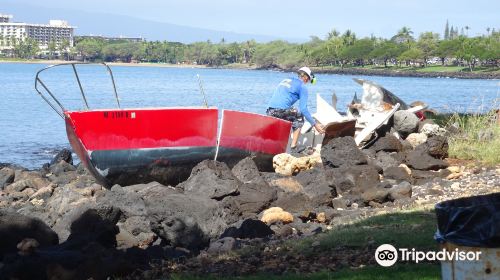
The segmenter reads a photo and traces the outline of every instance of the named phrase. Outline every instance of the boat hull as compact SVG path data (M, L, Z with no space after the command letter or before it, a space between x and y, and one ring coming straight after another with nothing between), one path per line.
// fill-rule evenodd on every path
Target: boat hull
M219 140L218 151L216 157L217 160L224 162L231 166L235 164L240 160L249 156L253 158L260 170L267 171L272 171L272 157L277 154L285 152L287 147L291 126L290 122L285 121L272 117L252 113L228 110L223 110L222 115L222 121Z
M156 181L175 185L183 181L189 176L192 169L197 163L207 159L211 159L215 151L215 147L184 147L180 148L157 148L141 149L113 150L93 151L89 157L97 175L102 178L107 185L111 184L128 185L136 183L140 183Z
M261 170L269 170L272 166L272 156L285 151L291 126L289 122L267 116L235 111L223 111L220 129L218 134L218 109L160 108L158 109L147 109L105 110L78 112L65 112L68 139L74 150L90 172L104 185L109 186L114 184L127 185L154 181L174 185L188 178L193 166L206 159L216 159L232 166L245 157L252 156Z

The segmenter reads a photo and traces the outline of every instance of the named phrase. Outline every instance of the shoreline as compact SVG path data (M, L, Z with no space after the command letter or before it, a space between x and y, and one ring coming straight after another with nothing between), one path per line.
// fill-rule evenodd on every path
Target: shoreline
M469 79L487 79L491 80L500 79L500 73L488 73L480 72L482 73L468 72L424 72L408 71L386 70L361 69L359 68L345 68L343 69L316 69L315 72L318 73L328 74L349 75L359 75L378 76L401 77L433 78L446 78Z
M114 62L107 62L106 64L110 66L133 67L151 67L174 68L208 68L206 69L215 68L216 67L210 67L205 65L187 64L179 64L157 63L136 63ZM50 65L54 64L75 63L82 63L81 61L71 60L67 61L63 60L26 60L18 61L0 60L0 64L4 63L23 64L46 64Z
M323 69L319 67L311 67L315 73L324 74L349 75L383 76L392 77L405 77L428 78L445 78L468 79L482 79L495 80L500 79L500 72L487 73L482 72L425 72L390 70L379 69L381 70L356 68L330 69ZM214 66L191 64L148 63L107 62L108 66L129 67L149 67L172 68L186 68L209 69L253 70L278 70L286 72L292 72L296 69L291 69L271 68L251 66L247 64L230 65L220 66ZM5 63L30 64L55 64L75 62L79 62L81 61L50 60L22 60L18 61L0 60L0 64Z

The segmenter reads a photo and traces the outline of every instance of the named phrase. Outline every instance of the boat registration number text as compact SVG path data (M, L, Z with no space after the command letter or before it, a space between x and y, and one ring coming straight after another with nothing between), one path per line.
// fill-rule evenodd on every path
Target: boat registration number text
M131 119L135 119L136 115L135 112L121 111L114 111L110 112L103 112L103 114L104 118L119 119L124 119L122 118Z

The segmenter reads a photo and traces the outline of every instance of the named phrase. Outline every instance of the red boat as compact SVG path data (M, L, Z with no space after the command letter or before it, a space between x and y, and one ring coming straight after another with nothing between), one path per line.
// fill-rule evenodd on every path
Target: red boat
M251 113L228 110L222 110L222 119L218 121L218 109L197 107L179 108L153 108L121 109L112 72L108 65L102 63L110 75L118 108L93 110L88 109L88 103L77 70L76 66L84 63L69 63L49 66L39 71L35 79L35 89L48 104L65 120L68 139L74 151L92 174L102 183L108 186L115 184L125 185L155 181L167 184L176 184L186 179L195 165L206 159L214 159L224 162L231 166L247 156L252 156L259 167L264 170L272 168L272 156L286 151L291 127L291 123L272 117ZM66 110L59 101L43 82L40 75L43 71L57 66L72 67L87 110L81 111Z

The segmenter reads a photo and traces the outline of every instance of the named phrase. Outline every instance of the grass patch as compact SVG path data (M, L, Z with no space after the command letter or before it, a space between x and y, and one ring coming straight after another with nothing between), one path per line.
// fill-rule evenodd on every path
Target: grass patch
M232 64L223 65L222 67L229 69L255 69L256 67L256 65L255 64L243 63L230 63Z
M422 68L417 68L416 72L464 72L471 73L469 68L468 67L458 66L448 66L436 65L433 65ZM495 73L500 71L499 67L477 67L473 69L472 73Z
M372 65L358 66L346 65L343 69L354 69L377 70L387 71L410 72L421 72L428 73L432 72L439 73L441 72L444 73L461 72L470 73L469 67L457 66L429 65L425 67L404 66L394 65L388 65L386 68L382 65ZM497 67L476 67L472 73L495 73L500 72L500 69ZM337 70L342 68L337 66L323 66L314 68L314 70Z
M420 279L424 280L431 279L441 279L440 274L441 272L439 264L420 264L416 265L412 264L400 264L390 267L372 266L354 270L349 269L345 269L338 272L331 273L322 278L310 278L313 279L339 279L362 280L377 280L410 279Z
M424 250L433 250L437 248L437 245L433 238L436 228L436 224L435 213L428 211L408 211L404 212L380 215L363 220L349 225L345 225L334 229L316 240L312 239L306 239L301 242L295 242L291 245L296 250L305 254L317 254L329 250L338 246L344 246L354 248L358 247L363 248L370 245L375 247L373 251L381 244L391 244L398 247L414 248ZM312 242L319 241L319 249L313 249Z
M301 256L301 264L308 266L315 265L319 260L324 269L318 272L305 272L301 273L287 272L280 275L262 272L251 275L239 276L197 275L187 272L170 275L171 279L243 279L247 280L274 279L361 279L440 279L440 265L436 263L398 263L391 267L382 267L375 264L373 258L375 250L379 245L387 243L393 245L397 248L413 248L424 251L437 250L438 246L433 237L436 230L436 218L433 211L420 209L374 216L346 225L339 226L326 233L298 240L294 239L277 245L283 249L273 254L271 259L280 259L287 260L294 259L290 256ZM233 251L231 257L244 263L248 256L261 256L262 248L255 250L241 250ZM327 271L332 263L338 264L334 270ZM285 261L290 266L297 266L295 262ZM325 262L320 260L325 258L330 260Z
M421 68L416 68L415 70L418 72L461 72L465 71L469 72L469 69L461 66L436 66L432 65L434 66L429 66Z
M405 279L420 279L425 280L440 279L440 266L437 264L421 264L417 265L399 264L388 268L379 266L369 266L357 269L344 269L334 272L330 272L326 271L304 275L292 274L276 275L262 274L251 276L229 277L201 276L173 275L172 274L171 279L176 280L194 280L205 279L209 280L222 279L268 280L312 280L335 279L366 280L382 280Z
M500 127L495 118L496 112L492 111L487 114L474 114L466 115L454 114L449 118L448 123L458 128L459 132L453 135L449 139L449 153L450 157L462 159L475 159L487 164L493 165L500 164Z

